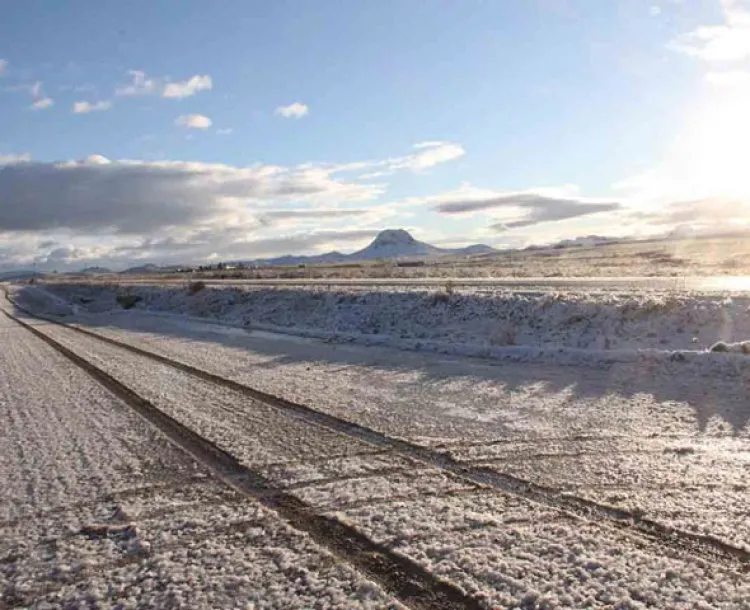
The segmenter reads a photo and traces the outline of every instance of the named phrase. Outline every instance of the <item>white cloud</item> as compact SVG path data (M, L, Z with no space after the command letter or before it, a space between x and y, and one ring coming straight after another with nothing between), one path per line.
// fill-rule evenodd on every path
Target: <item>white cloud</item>
M8 65L8 61L4 59L0 59L0 76L4 75L7 69Z
M0 154L0 166L13 164L27 162L31 160L31 155L28 153L24 153L20 154Z
M36 100L32 103L31 108L35 110L42 110L47 109L54 105L54 100L49 97L45 97Z
M176 125L189 129L207 129L213 124L210 118L204 115L198 114L190 114L188 115L180 115L175 121Z
M721 9L724 23L720 25L702 25L690 32L679 37L670 43L669 47L673 50L708 61L737 61L750 58L750 7L746 1L740 0L720 0Z
M42 110L47 109L54 105L54 100L50 97L44 95L43 88L43 84L41 81L37 81L30 85L22 86L22 89L26 88L34 99L34 100L30 107L34 110Z
M415 172L422 171L443 163L457 159L465 155L465 149L460 145L455 143L442 141L427 141L418 143L413 146L417 152L407 155L369 164L375 170L361 177L365 178L373 178L390 175L396 171L403 170Z
M192 96L203 90L211 90L213 86L212 80L209 75L195 75L186 81L169 83L165 86L162 92L162 97L181 99Z
M389 167L394 170L405 169L413 171L418 171L426 169L445 162L457 159L465 155L465 150L461 145L449 142L423 142L413 146L420 152L397 159L394 159L389 162Z
M213 83L210 75L195 75L185 81L169 82L164 78L158 78L148 77L144 71L138 70L129 70L128 73L133 81L129 85L116 88L115 95L120 96L131 97L135 96L158 95L165 98L176 99L183 99L194 95L201 91L212 89Z
M707 82L712 85L720 87L741 88L750 87L750 72L739 70L728 70L726 71L717 71L707 73L705 77Z
M108 110L112 107L112 103L109 101L100 101L92 103L87 101L80 101L74 103L72 111L76 114L86 114L91 112Z
M100 155L94 155L84 160L55 163L32 162L7 165L0 174L0 201L20 204L0 206L0 231L38 231L65 228L72 230L123 233L157 232L162 229L177 226L190 227L203 224L234 225L257 222L257 217L283 203L305 201L316 206L322 203L329 210L332 202L367 201L383 192L380 187L332 178L330 171L319 167L286 167L263 165L246 167L188 162L111 161Z
M158 85L156 80L148 77L144 71L136 70L128 70L128 74L131 76L132 80L131 84L121 87L116 89L115 94L119 96L131 97L136 96L147 95L155 93Z
M309 114L309 110L308 106L299 102L295 102L286 106L280 106L275 109L275 114L287 118L299 119Z
M0 172L0 201L24 203L0 207L0 256L4 264L21 265L35 262L44 267L61 269L91 264L126 266L137 261L164 262L203 262L212 256L227 259L298 252L302 248L323 248L330 242L365 239L375 231L367 227L374 217L370 209L346 208L350 203L370 201L382 193L381 187L333 178L331 170L314 166L292 167L266 166L238 167L225 165L185 162L111 161L97 154L84 160L57 163L16 163L22 156L6 155L11 163ZM303 233L288 235L296 226L304 229Z
M461 189L423 200L432 204L434 210L442 214L457 215L468 215L478 213L486 214L495 222L491 225L495 230L502 231L527 227L543 223L567 220L604 212L612 212L620 210L622 206L619 202L579 197L577 188L573 185L565 185L561 187L533 189L523 191L503 192L475 188L465 184Z
M396 224L403 225L405 206L379 201L388 184L365 180L361 174L371 168L412 167L403 160L445 144L434 142L403 157L384 160L290 166L265 165L241 166L173 161L111 160L97 154L81 160L52 163L32 161L29 155L4 155L0 184L0 212L0 266L38 264L40 268L79 268L93 263L119 268L137 263L199 263L210 259L229 260L342 248L342 243L358 244L371 238L387 219L400 218ZM429 213L429 208L423 205L420 214Z

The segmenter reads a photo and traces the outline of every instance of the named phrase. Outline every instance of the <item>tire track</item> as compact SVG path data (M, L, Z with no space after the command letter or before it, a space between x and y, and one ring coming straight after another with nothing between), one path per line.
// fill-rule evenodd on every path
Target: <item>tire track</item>
M185 451L228 485L276 512L296 529L308 533L313 540L382 585L386 590L405 604L415 609L456 610L466 609L479 610L484 607L479 601L467 595L456 586L439 578L415 562L375 542L352 526L317 512L307 503L277 488L262 475L240 464L236 458L186 427L97 367L30 324L3 310L4 314L53 348L124 402L144 419L162 432L171 442Z
M299 404L133 345L44 316L37 315L16 304L5 291L5 298L19 310L36 319L51 323L171 367L203 380L232 390L310 423L415 459L478 485L488 486L550 507L572 512L586 519L593 519L608 523L626 532L635 533L683 554L687 552L697 556L741 567L746 570L750 569L750 551L730 544L710 534L699 534L675 528L645 516L639 512L602 503L569 493L563 493L559 489L538 483L483 465L476 465L458 460L448 452L443 452L390 436L359 424L345 420L307 405Z

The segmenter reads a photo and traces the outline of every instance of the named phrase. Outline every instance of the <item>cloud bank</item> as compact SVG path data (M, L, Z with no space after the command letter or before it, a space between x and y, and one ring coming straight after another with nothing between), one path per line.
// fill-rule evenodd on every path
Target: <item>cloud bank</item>
M110 160L98 154L75 161L39 162L24 154L5 154L0 157L0 267L36 264L43 268L78 268L85 264L125 266L135 262L196 263L208 260L269 256L315 248L340 247L340 242L350 240L357 247L372 237L394 211L393 206L380 200L388 185L373 179L372 172L414 172L456 159L464 149L450 142L422 143L408 154L387 159L337 164L305 164L297 166L258 164L247 166L175 161ZM182 115L177 122L187 128L207 128L210 119L201 115Z
M329 171L321 168L290 168L260 165L249 167L183 162L110 161L100 156L94 156L82 161L62 163L13 162L0 168L0 231L41 231L64 229L80 232L105 231L116 234L136 234L174 227L186 227L206 222L232 224L247 220L263 210L263 206L297 200L365 201L380 194L382 187L338 179ZM24 159L10 158L14 162Z
M444 214L470 214L478 212L492 212L501 210L508 218L490 225L494 230L501 231L531 226L544 223L571 219L606 212L613 212L622 209L622 204L618 202L597 201L563 195L556 195L552 193L539 192L488 193L481 196L462 197L460 192L437 203L433 208L438 212Z

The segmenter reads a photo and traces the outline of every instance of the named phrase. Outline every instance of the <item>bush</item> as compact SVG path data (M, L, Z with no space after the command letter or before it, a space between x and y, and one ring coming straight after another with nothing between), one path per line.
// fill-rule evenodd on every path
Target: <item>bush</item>
M201 281L192 281L188 283L188 290L189 294L194 295L204 290L206 286L205 282Z
M140 296L129 294L120 294L122 295L117 295L116 300L119 305L124 309L130 309L134 307L138 302L142 300Z
M442 303L446 303L450 302L451 298L451 294L447 292L436 292L431 295L430 300L430 305L435 306Z
M729 344L723 341L718 341L709 348L709 352L718 352L722 353L731 352L739 352L745 354L750 354L750 342L746 341L742 342Z

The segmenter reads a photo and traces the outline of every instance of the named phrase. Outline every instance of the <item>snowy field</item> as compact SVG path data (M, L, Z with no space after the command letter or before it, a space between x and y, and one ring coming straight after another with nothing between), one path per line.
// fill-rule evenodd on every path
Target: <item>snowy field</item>
M20 304L73 325L367 427L373 438L338 431L161 363L63 327L35 321L38 328L319 513L348 523L378 543L455 585L486 608L748 608L747 559L750 555L750 407L746 404L750 373L745 354L705 352L714 341L746 339L746 303L715 298L632 296L625 301L590 295L532 296L404 293L355 295L309 291L206 290L191 296L185 290L144 288L127 293L142 299L127 311L117 302L117 290L47 286L13 291ZM38 607L55 607L62 600L97 600L101 607L114 606L113 589L124 606L161 607L174 598L176 607L394 607L389 591L369 582L267 510L221 485L39 340L8 320L0 320L6 337L0 355L0 405L14 414L36 409L0 436L15 461L3 474L12 493L1 507L10 545L1 564L5 590ZM545 487L541 497L473 477L472 472L493 472ZM488 327L512 316L517 326L515 345L487 345ZM640 519L676 529L673 537L649 536ZM597 330L617 327L622 344L598 345ZM464 358L465 346L499 348L490 359ZM50 407L56 415L48 430L28 424ZM94 531L83 552L71 532ZM513 350L525 344L537 350L521 362ZM609 507L628 511L630 522L608 517ZM575 511L578 500L594 502L601 510ZM431 342L462 349L428 349L409 342ZM685 341L674 329L680 324L700 341ZM404 450L398 439L427 451L425 455ZM576 310L592 318L565 323ZM41 384L35 371L56 369ZM103 541L97 528L114 520ZM737 554L712 554L717 545ZM466 472L443 465L459 463Z

